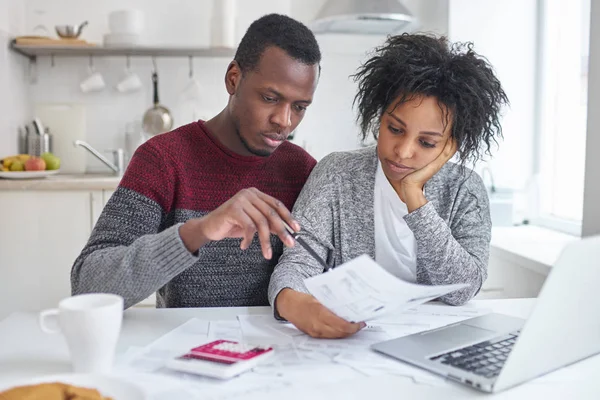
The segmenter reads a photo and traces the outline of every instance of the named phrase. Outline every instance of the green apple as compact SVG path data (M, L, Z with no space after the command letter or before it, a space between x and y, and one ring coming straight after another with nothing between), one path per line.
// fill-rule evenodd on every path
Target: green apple
M41 158L45 161L46 165L46 170L56 170L60 168L60 158L51 153L47 152L41 155Z

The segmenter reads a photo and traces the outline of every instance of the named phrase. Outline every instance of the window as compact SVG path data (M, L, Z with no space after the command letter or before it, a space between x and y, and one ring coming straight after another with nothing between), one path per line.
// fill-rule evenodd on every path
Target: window
M538 120L539 155L538 159L539 177L539 195L538 214L534 222L574 234L580 234L583 206L587 105L587 80L589 45L590 0L572 0L568 1L542 0L541 5L540 32L540 44Z

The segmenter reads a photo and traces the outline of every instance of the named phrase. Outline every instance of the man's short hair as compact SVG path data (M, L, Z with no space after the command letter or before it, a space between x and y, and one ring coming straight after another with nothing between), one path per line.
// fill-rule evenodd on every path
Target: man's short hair
M268 14L258 19L251 24L242 39L237 49L234 59L238 64L243 72L249 71L256 68L264 51L271 46L275 46L283 50L291 57L307 65L319 64L321 60L321 53L315 37L311 30L300 22L284 15L276 14Z

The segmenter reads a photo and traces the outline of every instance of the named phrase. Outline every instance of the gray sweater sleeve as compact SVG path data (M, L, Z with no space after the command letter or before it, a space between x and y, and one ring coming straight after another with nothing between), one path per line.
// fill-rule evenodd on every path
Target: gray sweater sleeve
M179 235L180 224L165 224L166 209L155 200L136 191L120 185L107 203L91 234L90 239L73 265L71 272L71 289L73 294L100 292L119 294L124 298L126 309L145 299L183 271L192 266L198 259L187 250ZM163 166L164 160L148 141L135 154L126 173L121 182L142 182L135 171L142 169L157 178L149 183L146 179L141 183L152 197L161 198L172 192L171 184L173 180Z
M449 225L439 216L432 201L405 216L405 221L413 233L417 242L417 283L433 285L463 283L470 284L467 288L443 296L441 300L452 305L462 305L476 295L487 277L487 268L491 235L491 221L489 211L489 202L485 188L478 175L472 173L459 189L454 202L454 212ZM428 186L427 190L435 189Z
M327 259L328 252L333 250L333 234L336 215L338 211L335 205L335 187L334 178L329 174L327 166L328 162L324 160L316 165L301 192L295 204L292 212L295 218L300 224L303 232L302 237L309 245L323 260ZM268 292L270 304L274 306L276 297L282 289L288 288L305 293L309 293L303 281L306 278L317 275L323 272L323 267L302 247L297 242L293 248L285 247L282 255L271 277Z
M179 235L180 223L159 232L162 213L160 206L151 200L128 189L118 188L107 204L98 221L87 244L73 266L71 273L72 294L101 292L121 295L125 301L125 308L131 307L151 295L177 275L194 264L198 259L187 250Z

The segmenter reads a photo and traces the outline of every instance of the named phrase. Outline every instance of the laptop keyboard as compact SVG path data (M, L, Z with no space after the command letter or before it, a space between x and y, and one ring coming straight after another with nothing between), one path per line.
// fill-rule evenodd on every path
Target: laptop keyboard
M491 340L483 342L430 358L430 360L439 362L488 378L494 378L498 376L507 358L513 347L520 332L516 332Z

